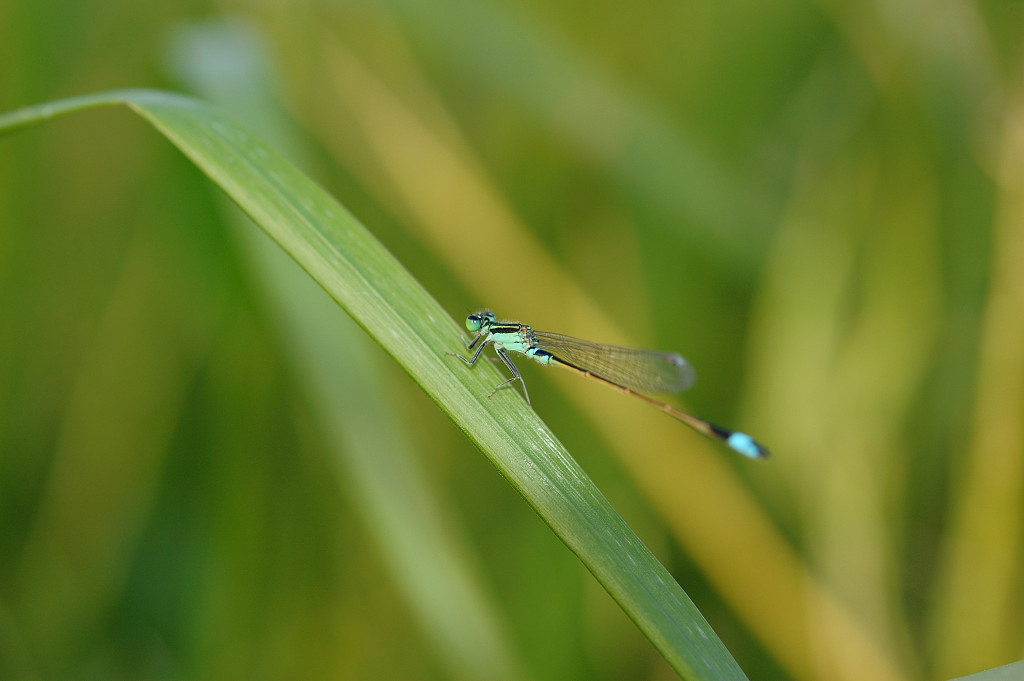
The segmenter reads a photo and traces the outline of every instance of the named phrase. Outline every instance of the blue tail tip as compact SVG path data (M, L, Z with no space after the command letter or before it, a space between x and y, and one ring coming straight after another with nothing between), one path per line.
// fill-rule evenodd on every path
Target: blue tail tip
M751 459L764 459L769 457L769 450L758 443L750 436L741 432L733 432L728 437L726 441L729 447L740 454Z

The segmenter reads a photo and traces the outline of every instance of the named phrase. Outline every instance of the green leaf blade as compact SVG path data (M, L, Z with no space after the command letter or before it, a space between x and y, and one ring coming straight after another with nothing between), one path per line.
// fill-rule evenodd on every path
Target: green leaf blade
M746 677L683 590L631 530L547 427L512 390L487 397L501 376L485 362L471 369L445 353L460 351L459 326L367 230L334 199L284 159L219 112L192 98L154 91L120 91L71 99L0 115L0 134L41 122L62 114L103 105L125 104L151 123L183 152L316 280L378 344L386 350L478 447L594 575L682 677L695 680L742 679Z

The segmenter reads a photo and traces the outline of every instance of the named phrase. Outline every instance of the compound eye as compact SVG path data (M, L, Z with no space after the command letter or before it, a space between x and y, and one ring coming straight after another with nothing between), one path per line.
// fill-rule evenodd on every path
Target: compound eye
M472 314L468 315L465 323L466 327L470 332L474 332L478 331L481 327L482 323L482 316L479 314Z

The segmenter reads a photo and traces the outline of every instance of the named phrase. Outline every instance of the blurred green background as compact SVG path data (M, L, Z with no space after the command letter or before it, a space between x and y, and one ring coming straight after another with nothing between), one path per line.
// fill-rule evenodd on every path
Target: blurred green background
M497 0L215 3L60 3L7 0L0 6L0 111L76 94L137 85L188 92L217 103L287 155L357 215L457 319L482 306L545 330L683 352L700 377L684 406L716 422L750 431L774 450L768 464L749 464L650 409L563 372L524 366L534 407L688 592L751 679L945 679L1024 658L1024 193L1024 4L1014 2L501 2ZM156 132L124 109L82 113L0 139L0 679L395 679L667 679L674 673L582 566L417 387Z

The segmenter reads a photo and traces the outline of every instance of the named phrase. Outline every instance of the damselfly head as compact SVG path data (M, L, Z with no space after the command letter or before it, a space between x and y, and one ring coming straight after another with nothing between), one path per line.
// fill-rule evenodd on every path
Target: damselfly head
M466 323L466 328L471 332L477 332L488 327L496 322L496 317L491 311L481 311L467 316Z

